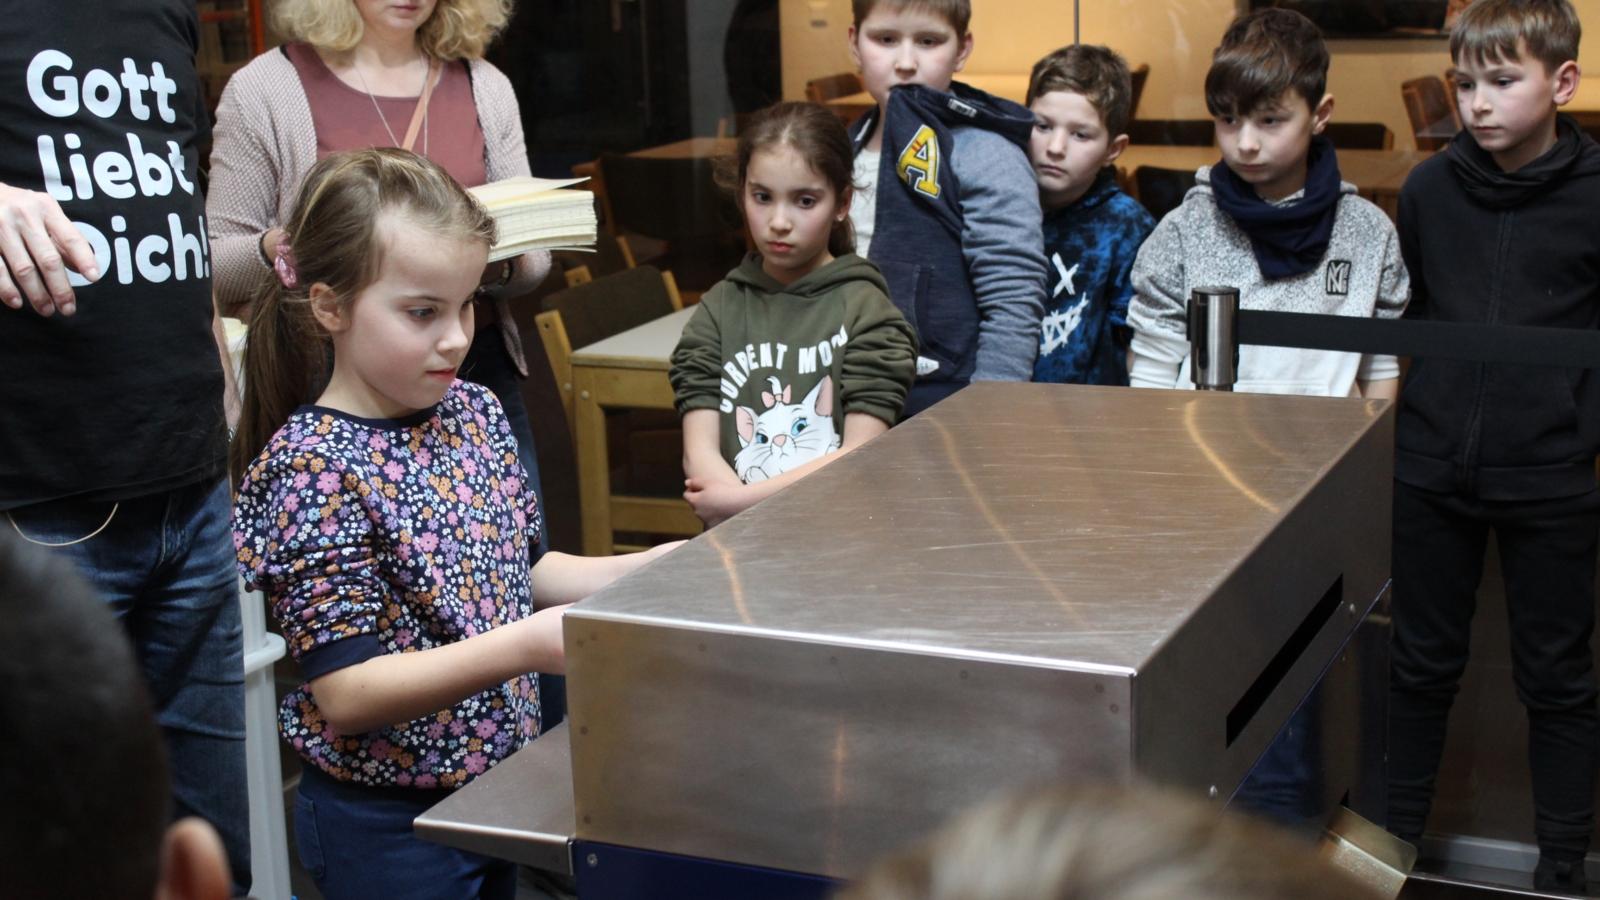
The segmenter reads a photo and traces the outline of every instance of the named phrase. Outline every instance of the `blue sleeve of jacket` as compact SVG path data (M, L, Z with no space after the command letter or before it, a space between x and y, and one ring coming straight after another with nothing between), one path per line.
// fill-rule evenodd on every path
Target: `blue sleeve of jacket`
M981 318L973 380L1031 380L1039 342L1039 329L1044 310L1047 264L1043 253L1042 216L1036 180L1026 154L1019 147L997 134L978 128L956 128L953 133L954 144L951 165L960 185L963 254Z

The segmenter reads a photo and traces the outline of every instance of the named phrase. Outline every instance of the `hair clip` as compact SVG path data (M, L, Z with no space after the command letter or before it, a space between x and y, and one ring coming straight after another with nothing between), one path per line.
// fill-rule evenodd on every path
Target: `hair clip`
M299 281L292 252L287 235L277 244L273 266L278 279L284 288L294 291L299 285Z

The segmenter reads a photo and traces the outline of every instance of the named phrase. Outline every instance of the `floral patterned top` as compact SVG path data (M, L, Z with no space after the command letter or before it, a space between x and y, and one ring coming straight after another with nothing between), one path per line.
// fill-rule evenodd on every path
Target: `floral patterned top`
M301 407L275 435L245 475L233 512L237 562L248 587L263 591L306 681L379 655L419 651L466 638L531 614L530 555L542 526L541 514L517 458L515 441L500 404L485 388L457 380L440 403L401 420L368 420L318 406ZM335 733L324 721L308 683L283 698L279 730L303 758L337 780L379 786L453 789L518 750L538 733L539 705L535 678L527 674L436 713L359 736Z

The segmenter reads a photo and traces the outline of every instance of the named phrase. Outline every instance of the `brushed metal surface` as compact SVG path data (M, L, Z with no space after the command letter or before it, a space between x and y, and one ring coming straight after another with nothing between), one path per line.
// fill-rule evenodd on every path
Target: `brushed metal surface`
M414 828L420 838L550 871L573 874L569 843L576 827L571 778L571 754L565 721L415 819Z
M594 841L843 877L999 787L1055 778L1148 776L1226 797L1345 642L1387 582L1391 423L1386 404L1359 400L980 383L573 608L566 618L577 835ZM1333 585L1339 585L1337 614L1312 621L1303 652L1287 659L1242 721L1224 724Z

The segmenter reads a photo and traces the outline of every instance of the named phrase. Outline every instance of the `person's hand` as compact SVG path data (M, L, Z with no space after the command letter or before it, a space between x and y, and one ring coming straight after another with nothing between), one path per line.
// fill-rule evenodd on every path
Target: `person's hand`
M287 237L287 233L282 229L275 226L265 231L259 241L259 249L263 260L275 260L279 245Z
M59 310L64 316L75 313L75 295L68 281L68 267L92 282L101 277L92 248L68 219L54 198L45 193L0 184L0 263L0 302L14 309L22 309L25 298L41 316L49 316Z
M731 484L723 481L694 478L688 478L685 483L684 499L689 502L693 510L709 529L746 508L751 503L746 497L746 486L742 484Z

